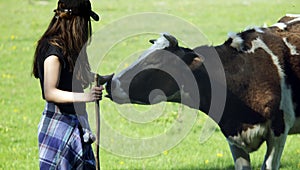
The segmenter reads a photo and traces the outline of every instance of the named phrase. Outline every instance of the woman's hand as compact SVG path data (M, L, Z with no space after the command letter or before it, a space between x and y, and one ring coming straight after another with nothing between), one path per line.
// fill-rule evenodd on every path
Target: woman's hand
M102 91L104 90L103 86L99 86L101 87L92 87L91 91L88 93L88 102L92 102L97 100L101 100L102 98Z

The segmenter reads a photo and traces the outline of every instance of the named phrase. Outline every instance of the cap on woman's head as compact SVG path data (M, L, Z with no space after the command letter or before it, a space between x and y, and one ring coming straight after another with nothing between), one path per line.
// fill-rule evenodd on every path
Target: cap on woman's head
M96 21L99 21L99 17L91 8L91 4L89 0L59 0L58 3L58 10L62 12L68 12L72 15L78 16L91 17Z

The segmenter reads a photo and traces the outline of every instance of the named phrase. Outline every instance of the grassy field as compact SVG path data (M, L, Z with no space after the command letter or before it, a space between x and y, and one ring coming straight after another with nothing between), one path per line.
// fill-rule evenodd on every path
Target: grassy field
M0 31L0 165L0 170L12 169L19 170L29 170L38 169L37 127L43 108L44 102L41 98L41 93L38 81L30 75L34 50L36 42L45 30L53 14L53 10L56 6L57 0L46 0L42 1L32 0L13 0L7 1L1 0L0 7L1 26ZM300 6L300 1L296 0L235 0L231 1L221 0L208 1L196 0L175 1L171 0L154 0L150 1L134 0L129 1L113 0L107 1L93 0L94 10L101 14L101 22L93 24L94 32L101 32L110 23L123 17L143 12L153 12L170 14L179 17L201 30L210 44L216 45L222 43L227 37L229 31L238 32L249 26L261 26L265 24L270 25L276 22L279 18L287 13L297 13ZM167 149L156 155L146 158L130 158L113 154L111 150L101 149L101 164L103 169L207 169L233 169L233 162L225 139L217 128L209 140L202 144L199 143L199 138L202 127L207 118L201 113L197 113L197 120L187 136L174 147ZM129 115L121 115L117 109L127 109L113 103L105 98L101 103L103 119L115 130L128 136L139 138L150 136L161 133L173 126L178 116L178 105L172 104L164 105L162 112L154 121L140 124L124 119ZM101 66L97 71L103 74L107 74L127 66L129 61L124 61L125 57L148 47L147 39L157 35L149 34L123 40L114 46L102 61ZM281 169L286 170L300 169L300 135L289 136L283 155ZM264 144L259 150L251 155L253 169L259 169L263 160L265 149ZM134 111L143 113L145 111L158 108L146 107L133 106ZM117 29L125 31L131 27L129 23ZM104 36L109 39L112 35L108 33ZM171 31L175 25L169 25ZM117 141L109 140L112 144ZM106 38L102 43L107 43ZM121 61L125 63L120 65Z

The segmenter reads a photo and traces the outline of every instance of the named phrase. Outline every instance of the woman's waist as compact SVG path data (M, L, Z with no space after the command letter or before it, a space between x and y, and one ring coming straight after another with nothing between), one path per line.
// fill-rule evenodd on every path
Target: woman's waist
M86 113L86 104L84 103L60 103L46 102L45 107L45 111L57 113L64 114L68 114L73 115Z

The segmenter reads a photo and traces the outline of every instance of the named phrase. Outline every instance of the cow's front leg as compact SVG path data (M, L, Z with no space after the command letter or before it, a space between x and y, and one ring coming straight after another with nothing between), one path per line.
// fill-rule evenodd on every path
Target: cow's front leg
M233 144L229 143L230 148L231 150L232 156L234 160L235 168L235 170L251 170L250 157L248 153L241 148L240 148Z
M277 170L279 169L281 156L283 151L287 136L288 135L284 133L277 137L272 133L267 140L267 151L265 157L264 164L263 162L262 170Z

